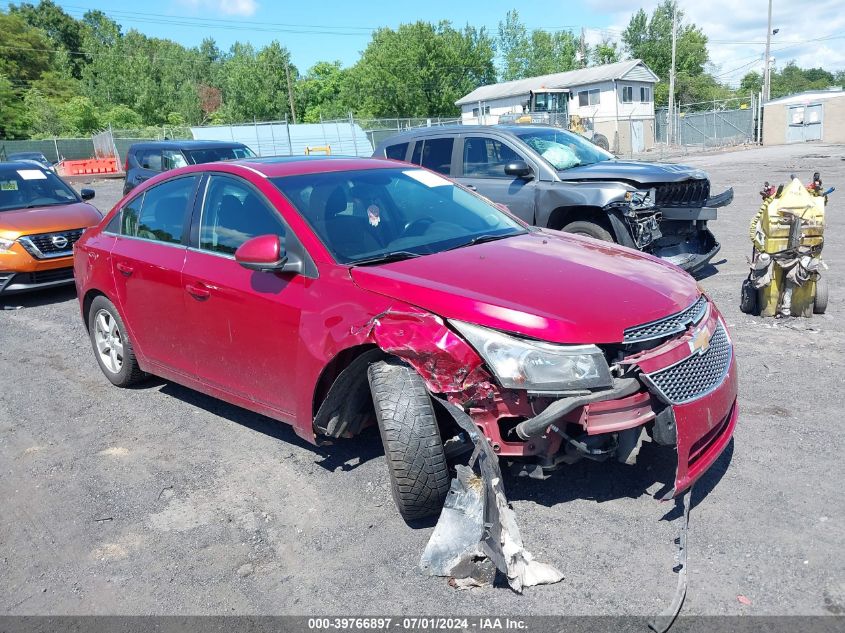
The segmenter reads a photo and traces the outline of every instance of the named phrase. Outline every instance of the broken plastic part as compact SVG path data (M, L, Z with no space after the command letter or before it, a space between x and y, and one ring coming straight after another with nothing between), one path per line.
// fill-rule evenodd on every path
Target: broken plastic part
M433 575L448 575L455 578L457 574L464 578L472 575L472 570L484 564L485 557L490 559L498 570L506 576L510 587L520 594L526 586L555 583L563 579L561 572L549 565L535 560L524 548L513 510L509 506L505 494L498 459L489 443L466 413L454 404L440 400L435 400L449 412L476 446L468 466L458 467L458 476L453 482L446 504L430 541L421 558L420 567ZM473 471L477 463L481 476ZM481 531L478 520L481 515Z
M678 574L678 581L676 591L668 608L648 622L648 626L657 633L665 633L672 625L681 609L687 590L687 544L690 504L692 493L692 487L676 499L676 508L682 508L681 522L679 532L676 570Z

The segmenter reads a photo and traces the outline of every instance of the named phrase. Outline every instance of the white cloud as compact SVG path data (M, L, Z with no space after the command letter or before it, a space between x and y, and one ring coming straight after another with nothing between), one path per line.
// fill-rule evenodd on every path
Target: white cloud
M178 0L184 5L195 11L209 12L221 15L232 16L249 17L255 14L258 8L258 3L254 0Z
M753 70L762 71L766 36L768 3L764 0L741 2L734 0L680 0L679 7L683 10L685 21L697 25L709 38L708 50L714 74L720 75L719 79L736 85L745 73ZM772 37L772 53L777 67L782 67L792 59L802 67L821 67L832 72L845 69L845 18L841 0L817 0L811 4L774 0L772 26L780 31ZM612 25L609 29L616 29L617 35L626 27L634 10L628 0L586 0L592 10L608 14ZM657 4L657 0L644 0L642 6L649 15ZM831 36L836 39L819 40Z

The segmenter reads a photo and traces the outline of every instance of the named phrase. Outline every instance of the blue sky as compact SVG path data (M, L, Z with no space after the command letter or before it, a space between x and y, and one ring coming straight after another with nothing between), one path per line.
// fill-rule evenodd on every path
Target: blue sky
M593 44L605 38L618 39L633 12L641 6L650 12L659 0L559 0L459 2L455 0L426 0L422 2L333 0L306 1L238 0L112 0L100 3L89 0L55 0L70 14L79 18L88 9L99 8L125 27L193 46L209 35L224 49L239 40L261 46L276 38L291 51L293 62L302 73L319 60L339 60L345 65L352 65L369 40L371 29L382 26L395 27L402 22L450 20L455 26L486 26L495 36L497 25L509 9L518 8L522 20L529 28L570 29L579 34L581 26L587 27L587 41ZM766 0L749 0L741 4L733 0L678 0L688 22L696 24L710 38L709 53L713 65L710 70L721 79L735 85L746 72L761 69L766 29ZM797 10L794 1L775 0L773 26L781 29L772 42L774 62L780 67L793 58L803 67L823 66L831 72L845 68L845 16L841 0L814 0L811 11Z
M205 36L212 36L225 49L238 39L261 45L277 39L291 51L294 62L302 72L318 61L339 59L344 65L351 65L366 46L373 28L383 26L395 27L404 22L449 20L455 25L486 26L493 34L508 10L518 6L521 18L529 27L555 28L588 26L608 27L609 15L591 9L582 2L538 2L524 3L513 0L487 0L483 3L462 3L451 0L429 0L422 2L321 0L317 2L256 0L149 0L143 4L127 0L112 0L108 3L80 0L58 1L74 17L81 17L86 9L98 7L127 28L135 28L149 35L173 39L185 45L197 45ZM199 18L208 20L201 25L192 26L180 18Z

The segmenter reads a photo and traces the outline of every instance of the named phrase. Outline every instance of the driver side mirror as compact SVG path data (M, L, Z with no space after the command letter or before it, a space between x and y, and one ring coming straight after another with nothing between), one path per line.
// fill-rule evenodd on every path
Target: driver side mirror
M92 200L95 196L95 190L88 188L84 188L80 190L80 195L83 201Z
M534 178L530 166L524 161L514 161L505 165L504 171L506 175L514 176L520 178L529 179Z
M252 238L243 243L236 251L234 255L236 262L247 269L266 272L301 272L301 261L289 261L282 240L276 235L267 234Z

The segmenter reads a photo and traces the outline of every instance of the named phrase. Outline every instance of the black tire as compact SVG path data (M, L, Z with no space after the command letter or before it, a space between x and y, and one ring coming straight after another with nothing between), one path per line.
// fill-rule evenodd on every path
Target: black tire
M615 241L613 237L609 231L600 225L593 222L580 220L569 223L561 229L564 231L575 234L584 235L603 241L611 242Z
M828 303L828 283L826 277L820 276L817 280L815 294L813 312L816 314L825 314Z
M125 326L115 306L104 296L100 295L92 301L88 314L88 322L89 336L96 359L101 369L110 382L119 387L129 387L147 376L139 367ZM114 327L115 338L122 346L122 353L116 354L120 362L119 367L109 366L104 359L107 355L101 351L98 341L98 333L102 333L104 328L98 324L98 318L102 315L107 324ZM111 345L110 350L115 348Z
M746 279L742 281L741 292L740 311L746 314L753 315L757 313L757 303L758 291L753 285L750 279Z
M368 377L380 432L391 479L393 498L400 513L407 522L439 514L450 486L450 476L439 430L429 394L421 377L411 368L400 361L391 359L373 364L368 369Z
M595 134L592 139L592 142L599 147L609 152L609 143L608 138L601 134Z

